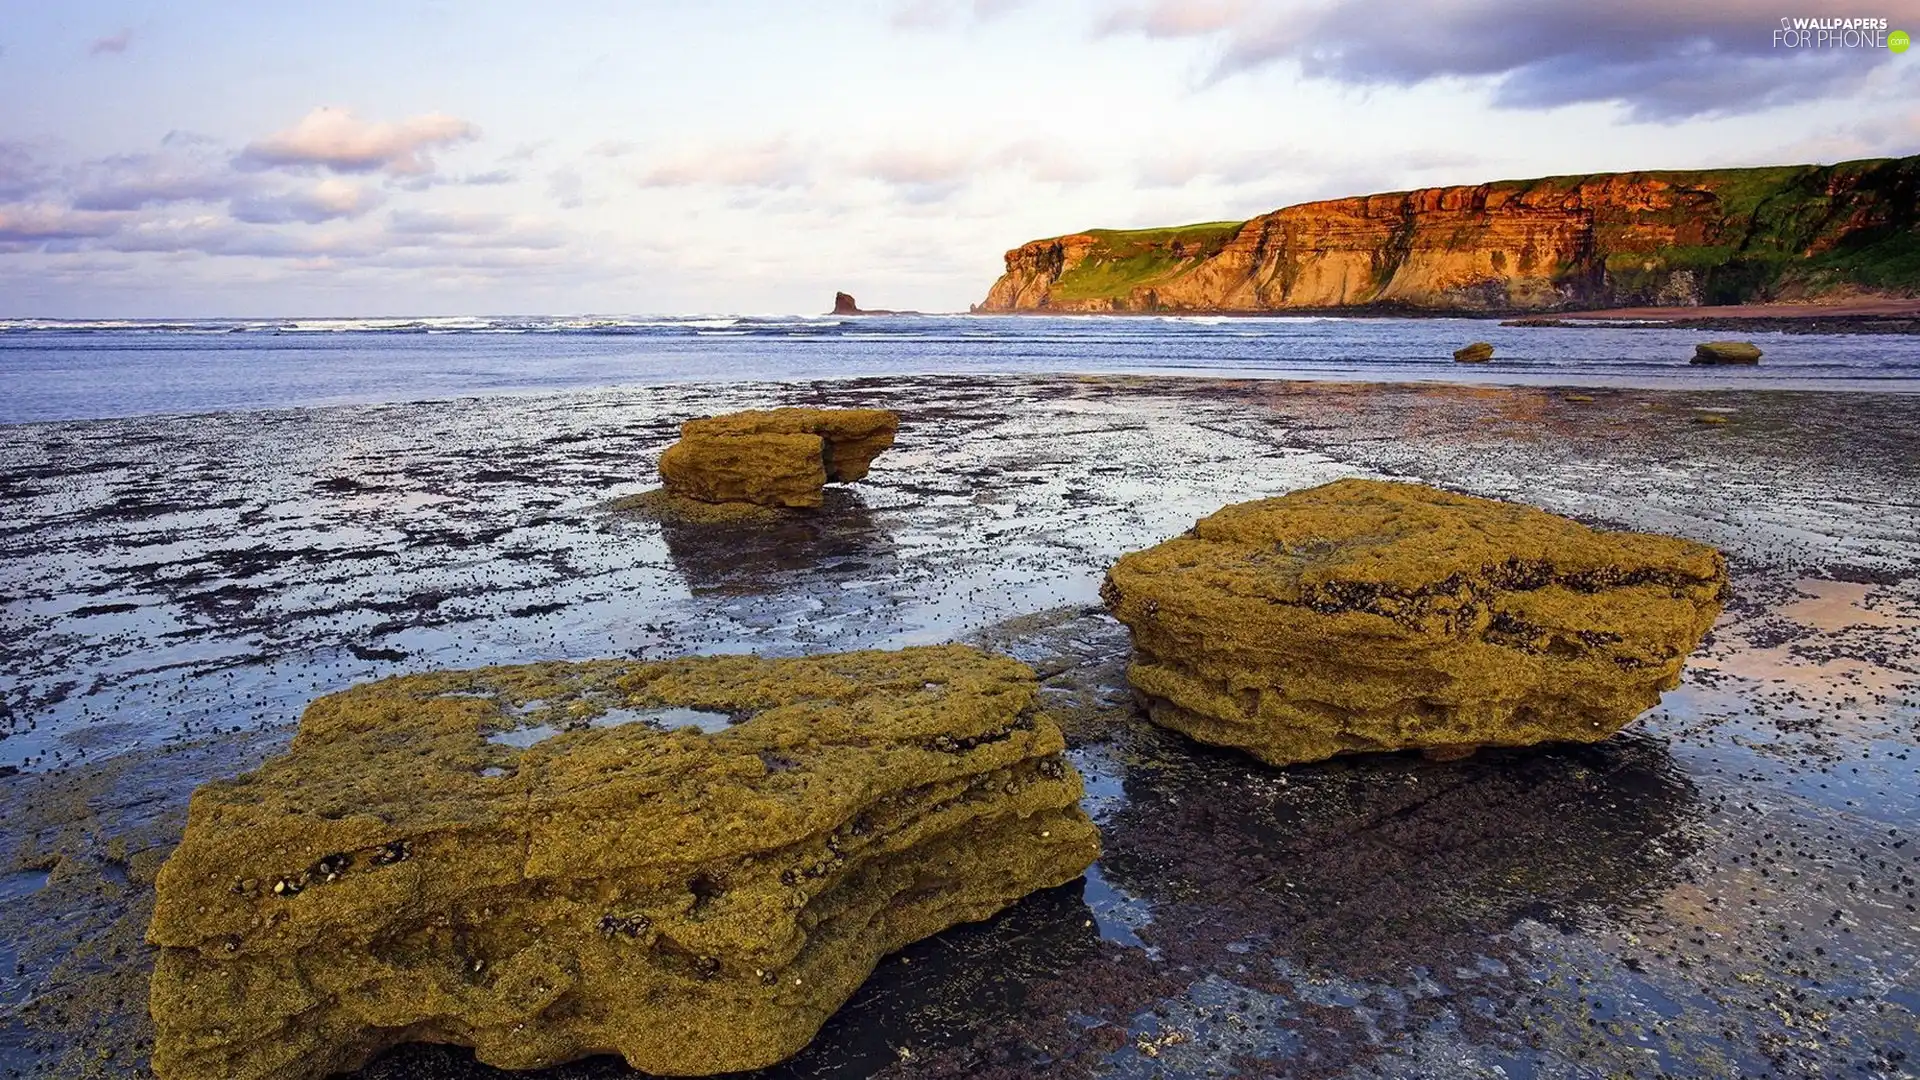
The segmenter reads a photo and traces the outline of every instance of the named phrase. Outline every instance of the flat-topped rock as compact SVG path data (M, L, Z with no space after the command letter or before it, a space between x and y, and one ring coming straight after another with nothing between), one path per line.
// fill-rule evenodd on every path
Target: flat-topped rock
M685 422L681 427L681 440L663 451L658 468L667 489L677 494L711 503L742 502L768 506L819 507L825 482L853 482L865 477L875 456L892 446L898 427L897 413L875 409L782 408L747 411Z
M1660 699L1719 612L1728 582L1724 558L1711 547L1671 537L1599 530L1536 509L1404 483L1346 479L1291 495L1230 506L1198 522L1188 534L1118 560L1102 587L1103 600L1132 633L1135 651L1128 678L1156 721L1206 742L1242 748L1273 764L1307 763L1345 753L1418 749L1449 757L1480 747L1605 739Z
M160 872L149 940L160 948L150 994L160 1078L314 1078L357 1067L388 1046L411 1040L469 1045L483 1063L519 1070L612 1052L645 1072L689 1076L765 1067L798 1051L890 951L959 923L986 918L1028 893L1075 879L1097 854L1097 833L1077 805L1082 789L1057 728L1037 711L1034 674L1020 663L959 645L778 660L738 656L651 662L554 663L390 678L315 700L290 749L245 776L204 786L193 795L185 837Z
M1750 342L1730 341L1715 341L1697 344L1695 354L1690 363L1700 365L1734 364L1739 365L1754 365L1759 363L1763 351Z

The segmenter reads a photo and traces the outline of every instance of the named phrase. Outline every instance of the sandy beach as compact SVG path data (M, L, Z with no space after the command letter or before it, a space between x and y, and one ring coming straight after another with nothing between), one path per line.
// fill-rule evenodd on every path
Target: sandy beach
M1905 396L1838 392L1514 388L1115 377L901 377L809 383L649 387L427 403L44 424L9 429L0 476L10 515L0 533L12 602L0 655L13 676L0 852L0 1004L0 1068L71 1075L142 1074L152 874L180 833L188 792L280 750L308 698L387 673L527 660L754 650L771 654L963 640L1004 649L1035 667L1083 774L1106 853L1085 881L1031 897L1002 918L923 941L890 960L808 1049L769 1077L1282 1074L1298 1076L1900 1075L1920 1049L1916 896L1920 720L1920 470ZM1128 639L1095 597L1101 573L1116 556L1176 534L1218 506L1346 476L1395 476L1525 502L1599 524L1671 533L1720 546L1732 563L1735 597L1678 690L1623 734L1598 746L1488 752L1451 764L1390 755L1278 770L1153 729L1134 712L1123 675ZM768 404L874 405L902 413L900 444L827 510L737 535L635 519L607 505L651 486L652 462L681 417ZM367 1068L367 1077L502 1075L449 1048L405 1047ZM594 1059L534 1076L625 1076L618 1059Z

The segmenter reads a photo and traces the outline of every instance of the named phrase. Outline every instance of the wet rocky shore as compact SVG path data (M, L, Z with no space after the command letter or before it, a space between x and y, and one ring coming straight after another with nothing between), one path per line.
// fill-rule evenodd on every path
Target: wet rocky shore
M1105 852L1088 876L891 956L807 1049L768 1076L1912 1076L1920 1065L1920 848L1907 841L1920 816L1920 464L1910 398L1896 394L1539 389L1120 378L905 377L816 383L693 385L376 406L30 425L0 429L0 807L0 1075L143 1075L151 1033L146 1014L153 874L180 834L191 789L282 751L307 700L374 677L490 663L755 651L774 656L966 640L1030 663L1082 776ZM1137 713L1124 679L1128 635L1098 604L1099 578L1118 555L1172 537L1220 506L1350 476L1405 478L1715 545L1729 556L1733 598L1677 690L1620 736L1592 746L1490 751L1453 763L1395 754L1279 769L1157 729ZM873 406L900 413L901 435L860 486L828 490L826 507L726 529L623 512L685 417L772 405ZM458 1050L409 1045L367 1066L366 1077L502 1076ZM533 1075L628 1076L616 1057Z

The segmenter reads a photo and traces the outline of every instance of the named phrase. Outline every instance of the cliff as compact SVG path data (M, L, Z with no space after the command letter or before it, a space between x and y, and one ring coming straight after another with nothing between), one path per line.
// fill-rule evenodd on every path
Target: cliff
M975 310L1083 312L1246 312L1365 307L1494 312L1628 306L1683 306L1862 295L1920 296L1920 156L1816 166L1599 174L1435 188L1297 204L1250 220L1145 230L1095 230L1027 243L1005 254L1006 272Z

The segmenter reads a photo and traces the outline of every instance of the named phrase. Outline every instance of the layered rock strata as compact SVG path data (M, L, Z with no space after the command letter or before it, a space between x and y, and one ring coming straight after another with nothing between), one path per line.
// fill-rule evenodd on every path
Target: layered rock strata
M689 421L681 426L681 439L663 452L657 468L669 492L710 503L742 502L766 506L819 507L826 482L855 482L867 475L872 459L892 445L898 428L898 415L888 410L784 408L749 411Z
M1274 765L1310 762L1348 753L1416 749L1451 757L1478 747L1605 739L1660 699L1719 612L1728 583L1724 558L1711 547L1663 536L1597 530L1539 510L1405 483L1345 480L1290 495L1230 506L1198 522L1188 534L1118 560L1103 583L1103 600L1132 633L1135 652L1127 677L1155 721L1205 742L1241 748Z
M693 1076L768 1066L801 1048L890 951L1077 877L1097 854L1097 833L1077 805L1082 790L1057 728L1036 710L1036 682L1026 666L963 646L776 660L734 656L659 662L558 663L401 677L354 688L313 702L290 749L249 774L195 792L183 841L161 870L149 940L160 948L151 991L155 1073L170 1078L319 1077L355 1068L391 1045L416 1040L470 1045L484 1063L519 1070L610 1052L649 1073Z
M1920 294L1920 156L1749 169L1609 173L1494 182L1335 199L1290 206L1246 221L1134 230L1097 229L1033 241L1005 253L1005 268L978 311L1137 312L1246 312L1363 307L1444 311L1502 311L1718 304Z

